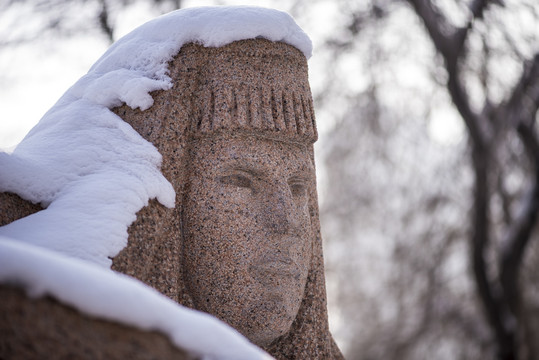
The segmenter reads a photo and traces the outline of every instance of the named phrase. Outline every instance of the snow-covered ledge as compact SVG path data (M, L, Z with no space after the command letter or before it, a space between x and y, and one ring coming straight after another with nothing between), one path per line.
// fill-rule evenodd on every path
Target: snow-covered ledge
M260 359L269 357L231 328L208 315L183 308L140 282L110 270L111 259L127 245L127 228L136 218L136 213L153 198L168 207L174 207L175 194L171 185L160 172L161 156L152 145L109 109L125 103L133 108L148 109L153 103L150 91L171 89L172 81L168 75L167 64L185 43L196 42L205 46L218 47L240 40L260 37L293 45L310 58L312 48L310 40L289 15L279 11L255 7L210 7L185 9L162 16L143 25L115 43L78 82L72 86L15 149L12 154L0 153L0 192L12 192L33 203L40 203L45 209L0 228L0 284L15 285L25 290L29 296L50 296L89 315L148 330L157 330L167 335L174 344L202 358L214 359Z

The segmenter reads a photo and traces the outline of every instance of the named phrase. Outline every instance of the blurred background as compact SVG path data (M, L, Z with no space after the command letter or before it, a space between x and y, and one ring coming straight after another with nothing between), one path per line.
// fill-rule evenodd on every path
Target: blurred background
M289 12L314 41L314 55L308 63L320 135L316 149L331 331L348 359L539 359L539 227L536 220L539 207L539 148L537 119L539 104L539 3L535 0L340 0L240 1L132 0L0 0L0 148L11 149L71 85L84 74L112 42L147 20L177 8L207 5L261 5Z

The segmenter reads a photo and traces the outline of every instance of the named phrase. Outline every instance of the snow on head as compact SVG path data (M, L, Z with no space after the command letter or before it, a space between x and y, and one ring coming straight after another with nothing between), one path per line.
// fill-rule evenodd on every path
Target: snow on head
M153 197L166 206L173 207L175 196L173 188L160 172L161 156L156 149L109 109L124 103L133 108L148 109L153 103L150 91L171 89L172 81L168 76L167 64L185 43L195 42L212 47L222 46L234 41L259 37L284 42L296 47L309 57L312 51L311 41L288 14L279 11L257 7L202 7L176 11L150 21L119 40L101 57L85 76L75 83L19 144L12 154L0 153L0 192L13 192L28 200L48 207L44 210L0 228L0 235L51 249L75 257L110 267L111 259L127 244L127 228L136 218L136 213Z
M287 43L299 49L308 59L312 53L312 44L310 39L296 23L289 14L276 10L259 7L235 6L219 6L215 7L201 7L189 8L172 12L150 21L133 31L111 46L101 59L94 64L91 71L98 73L107 73L120 69L131 69L135 62L137 70L142 72L148 77L168 82L166 63L176 55L184 44L195 42L207 47L220 47L239 40L260 38ZM130 53L130 58L124 55Z

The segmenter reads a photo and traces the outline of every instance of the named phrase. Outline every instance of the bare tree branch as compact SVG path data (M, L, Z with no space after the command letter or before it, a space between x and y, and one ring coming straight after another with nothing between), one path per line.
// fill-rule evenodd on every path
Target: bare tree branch
M530 192L525 194L521 201L524 205L522 210L508 230L501 255L501 282L506 299L514 315L518 314L519 308L519 295L518 278L524 252L530 240L532 232L537 222L539 207L539 141L534 127L535 115L539 107L539 54L537 54L531 63L526 66L519 82L516 86L508 103L508 120L515 126L530 159L535 171L534 183Z
M455 58L459 55L454 53L455 49L452 39L452 35L458 30L448 23L444 16L437 11L429 0L408 0L410 4L414 7L416 13L422 20L436 48L446 60L452 58L457 59ZM452 29L447 32L450 34L444 33L443 29Z
M533 189L528 193L524 197L525 204L520 215L516 217L515 221L509 230L504 242L505 246L502 252L501 264L502 270L500 277L505 297L513 313L518 313L519 300L518 276L522 261L524 251L531 238L531 234L537 222L537 218L539 207L539 182L535 181Z
M481 147L475 146L473 150L473 162L475 174L474 209L474 216L472 242L472 255L473 271L478 290L478 294L483 304L490 323L493 328L498 345L499 351L499 358L505 360L516 359L515 355L516 353L514 333L514 324L510 316L507 312L507 308L503 305L502 298L495 292L491 283L487 275L487 265L485 259L485 251L489 244L488 227L489 220L488 217L489 196L488 179L488 166L489 160L488 151Z
M111 44L114 40L113 28L110 24L110 19L108 10L108 6L106 0L100 0L100 4L101 8L99 15L99 22L101 30L106 34Z
M438 12L429 0L408 0L412 5L424 24L437 50L442 56L444 60L448 74L448 82L447 87L453 102L461 115L469 131L470 136L473 142L485 147L489 133L486 128L487 123L481 114L477 114L472 110L466 90L459 77L458 61L462 54L464 48L464 44L469 30L474 19L471 19L466 27L461 28L457 28L449 24L443 15ZM482 16L484 11L490 0L477 0L472 5L472 14Z
M520 122L521 123L530 124L535 121L535 115L539 107L539 53L537 53L532 60L525 64L523 73L520 79L512 93L511 97L505 106L504 111L509 117L512 125L518 128ZM535 152L532 156L536 156Z
M454 48L459 51L454 56L456 57L455 62L456 62L462 51L464 47L465 42L469 32L472 28L474 21L484 18L483 17L484 12L488 5L494 1L491 0L474 0L470 5L469 9L472 15L468 21L466 26L457 30L453 36Z

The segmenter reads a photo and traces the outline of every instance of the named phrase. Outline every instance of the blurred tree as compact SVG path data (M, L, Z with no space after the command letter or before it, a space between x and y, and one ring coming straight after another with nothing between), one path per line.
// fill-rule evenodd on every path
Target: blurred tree
M471 239L473 272L479 296L496 339L500 359L518 359L519 349L517 341L519 332L523 332L521 351L529 353L533 345L527 342L525 322L528 316L521 315L521 295L518 276L524 253L536 223L539 206L539 144L535 122L539 101L539 51L530 59L526 59L517 49L513 49L515 58L521 61L522 70L517 83L507 90L499 101L489 86L493 76L489 71L489 62L499 61L494 54L499 46L491 46L488 41L487 33L478 34L482 43L477 50L472 42L470 32L477 28L473 22L482 22L488 31L494 31L492 22L498 23L505 38L511 38L513 31L506 30L494 11L490 17L485 16L489 6L503 8L504 4L486 0L475 0L469 4L469 18L463 26L452 25L439 9L429 2L420 0L409 1L421 19L443 61L448 76L447 89L468 130L475 181L474 187L472 231ZM490 277L486 255L492 237L497 235L496 223L490 221L489 204L495 194L507 202L511 200L506 194L505 177L515 164L506 165L504 161L508 154L502 143L516 135L527 156L516 159L522 172L530 176L530 189L517 200L523 207L517 215L509 210L511 204L507 204L505 230L502 246L498 251L498 262L491 265L497 267L497 275L494 279ZM482 105L474 109L467 85L465 67L458 64L473 56L474 51L480 50L476 56L484 69L476 76L482 85ZM535 340L539 334L530 337Z
M536 359L539 355L537 347L537 295L533 285L534 265L523 267L530 272L521 273L528 245L533 237L537 238L537 213L539 206L539 146L536 121L539 98L538 9L532 1L469 1L465 2L416 0L396 1L373 0L368 2L340 1L341 27L328 38L325 48L333 59L333 72L317 95L318 104L330 107L337 97L346 98L347 110L334 127L325 147L328 184L323 210L328 248L328 269L347 276L338 279L336 306L341 310L351 345L347 353L350 358L377 359L467 358ZM456 141L455 136L440 136L441 129L459 128L457 124L446 124L458 115L465 125L467 144ZM462 263L468 258L472 260L468 272ZM454 108L447 108L449 98Z

